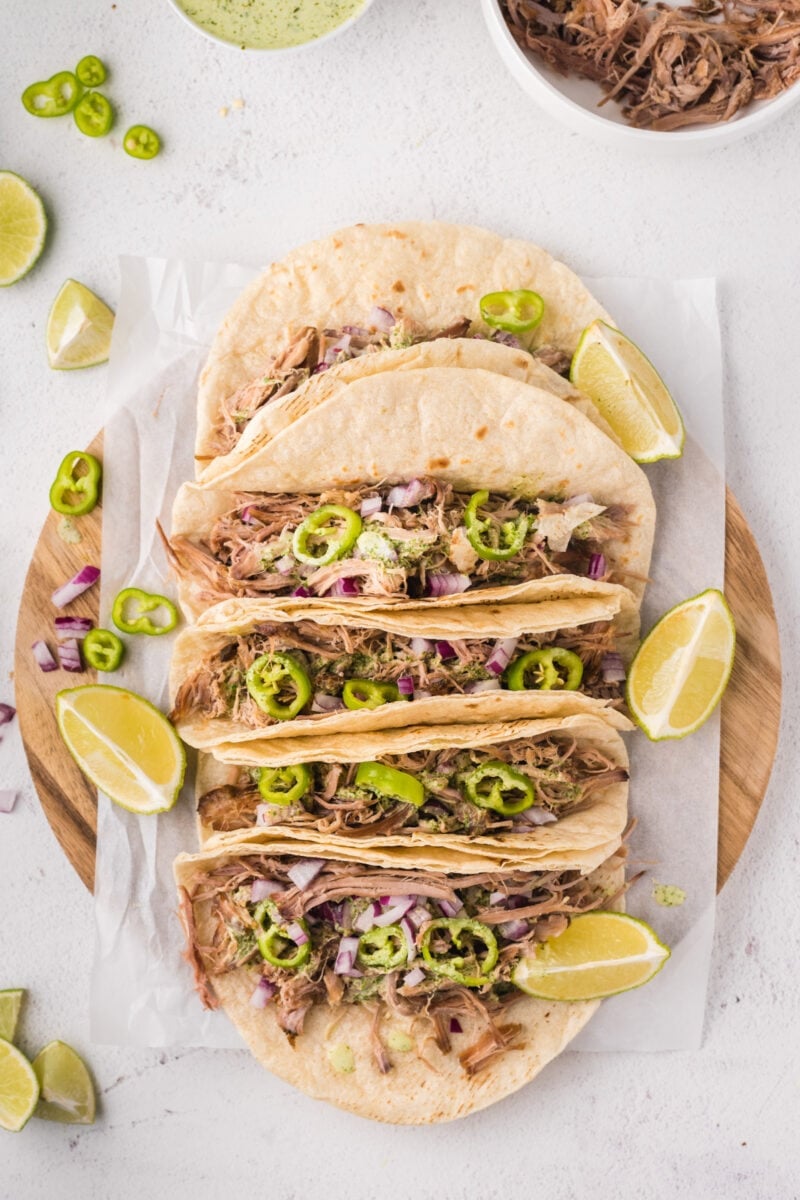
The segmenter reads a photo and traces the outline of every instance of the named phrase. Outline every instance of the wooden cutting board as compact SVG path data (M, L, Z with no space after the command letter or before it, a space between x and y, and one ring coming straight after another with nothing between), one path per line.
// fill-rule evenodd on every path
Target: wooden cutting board
M736 620L737 650L733 673L723 701L720 764L720 807L717 886L720 890L740 856L756 818L767 787L777 744L781 698L781 676L779 638L769 585L755 540L733 494L727 491L725 593ZM63 518L51 512L46 519L28 571L17 627L15 659L16 702L23 740L34 784L49 822L66 855L88 888L93 888L96 839L96 795L74 763L60 738L54 716L54 697L59 690L94 680L95 672L71 675L61 670L43 674L31 654L31 643L43 637L54 651L52 592L87 563L101 563L102 513L99 505L93 513L74 522L82 537L79 543L66 542L58 529ZM99 611L99 588L95 586L70 606L70 614L90 616L97 623ZM102 458L102 432L88 449Z

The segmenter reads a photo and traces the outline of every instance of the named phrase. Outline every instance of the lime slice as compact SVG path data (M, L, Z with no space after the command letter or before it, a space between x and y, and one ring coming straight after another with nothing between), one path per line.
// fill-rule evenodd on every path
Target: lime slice
M13 1042L22 1003L25 993L23 988L0 990L0 1039Z
M139 814L157 813L170 809L176 801L185 773L185 754L181 741L167 718L141 696L118 687L96 684L60 691L56 698L56 713L60 732L79 767L96 786L122 807Z
M520 960L513 972L512 979L516 986L531 995L548 1000L573 1002L603 998L639 987L648 982L663 966L671 953L647 924L625 914L601 911L575 916L565 932L538 945L533 953Z
M109 307L84 285L69 278L59 291L49 313L46 332L47 352L51 368L61 370L85 368L106 362L109 355L114 314Z
M6 1040L0 1040L0 1128L16 1133L23 1128L35 1110L39 1096L39 1083L30 1063L19 1050Z
M679 411L665 384L652 364L635 344L622 333L600 320L596 320L584 331L572 361L570 377L575 386L590 398L617 435L626 451L638 462L650 462L681 456L686 433Z
M91 1124L95 1121L96 1104L94 1086L86 1065L76 1051L64 1042L56 1040L45 1046L34 1059L32 1066L40 1086L40 1097L35 1113L36 1117L61 1123L78 1124Z
M33 188L21 177L10 171L0 171L0 287L8 286L16 282L29 272L39 257L43 249L47 230L47 219L42 200Z
M735 654L735 627L733 617L722 593L716 589L710 589L672 608L651 630L638 650L629 673L627 685L627 702L633 717L652 740L682 738L702 725L719 702L730 677Z

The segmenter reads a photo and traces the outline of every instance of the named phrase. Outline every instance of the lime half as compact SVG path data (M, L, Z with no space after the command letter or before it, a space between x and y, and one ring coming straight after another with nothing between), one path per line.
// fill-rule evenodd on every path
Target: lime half
M17 1026L18 1018L25 993L23 988L0 990L0 1039L13 1042Z
M0 1039L0 1128L13 1132L17 1132L22 1129L35 1110L39 1096L39 1084L32 1066L22 1053L8 1041Z
M28 273L39 257L44 247L47 228L47 218L42 200L33 188L21 177L10 171L0 171L0 287L10 286Z
M598 911L574 917L565 932L535 947L534 951L519 961L512 975L514 984L527 993L547 1000L575 1002L603 998L641 986L659 972L671 953L647 924L622 913Z
M69 278L59 291L49 313L46 332L48 360L51 368L61 370L85 368L106 362L109 356L114 314L110 308L84 285Z
M139 814L151 814L168 810L174 805L181 787L185 770L185 752L177 733L165 716L141 696L124 689L107 685L95 684L62 691L56 696L56 715L60 732L79 767L96 786L120 806Z
M57 1040L45 1046L35 1058L32 1065L40 1086L40 1097L34 1114L42 1119L72 1124L92 1124L95 1119L96 1105L94 1085L84 1062L74 1049L65 1043Z
M685 432L679 411L668 389L653 365L633 342L618 330L600 320L595 320L583 333L572 362L570 377L575 386L590 398L619 438L625 450L638 462L651 462L665 458L677 458L682 454Z

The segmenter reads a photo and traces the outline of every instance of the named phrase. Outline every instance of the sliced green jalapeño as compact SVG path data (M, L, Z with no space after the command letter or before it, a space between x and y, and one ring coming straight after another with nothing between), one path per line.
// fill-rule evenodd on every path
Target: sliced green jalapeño
M109 672L116 670L122 660L124 652L124 645L120 638L110 630L96 628L89 631L83 639L82 648L84 659L89 666L98 671Z
M256 939L259 951L266 961L277 967L288 970L296 970L304 964L310 956L311 944L306 923L301 917L292 923L291 933L275 903L267 899L258 904L253 915L258 928ZM296 942L294 935L299 937L301 930L306 939L301 943Z
M49 497L51 506L55 511L70 516L86 515L93 510L98 502L99 490L102 468L98 459L85 451L73 451L62 460L56 477L50 489Z
M307 794L312 782L312 772L307 764L294 764L275 768L262 768L259 775L258 790L263 800L267 803L287 806L298 802Z
M348 709L355 710L364 708L369 709L374 709L388 703L396 702L401 699L399 688L394 683L379 683L363 679L347 679L343 687L342 694L343 702Z
M362 530L362 521L359 514L346 506L332 504L322 506L309 515L294 532L292 542L292 553L297 560L303 563L316 566L324 566L344 556L355 543Z
M483 296L480 301L481 316L487 325L514 334L530 331L541 321L544 311L544 301L538 293L526 289L492 292Z
M126 153L131 157L143 160L150 160L157 156L161 147L159 135L149 127L140 124L130 127L124 136L123 147Z
M246 689L260 709L275 720L282 721L294 719L307 704L312 694L312 687L309 677L297 661L288 654L278 652L263 654L254 661L246 673Z
M465 792L468 799L479 807L492 810L502 815L513 816L532 806L536 798L535 788L531 779L523 773L500 760L484 763L466 776L464 783Z
M107 79L107 72L104 64L97 56L87 55L80 60L76 68L75 73L80 83L88 88L94 88L99 86Z
M525 653L512 662L506 673L506 684L509 690L551 690L556 689L577 690L582 682L584 670L583 662L577 654L567 649L559 647L547 647Z
M108 133L113 123L113 109L107 98L100 93L92 91L83 96L73 111L73 118L79 130L85 135L91 137L102 137Z
M27 111L36 117L49 118L65 115L74 108L82 93L82 89L75 75L67 70L57 73L48 80L34 83L28 86L22 94L22 102Z
M498 948L495 934L488 926L474 919L451 918L437 918L424 927L420 939L420 948L426 967L434 973L451 979L467 987L480 987L488 982L498 959Z
M410 804L418 808L424 803L425 793L423 785L415 776L377 762L364 762L359 765L355 778L355 787L361 787L383 797Z
M515 557L523 549L530 522L529 517L524 515L512 520L501 522L494 520L491 515L482 518L478 511L489 501L489 491L483 490L475 493L471 496L464 513L464 522L468 541L480 558L491 561L507 561Z
M378 968L384 971L390 971L403 965L408 960L408 947L404 933L399 925L391 925L382 928L376 927L364 933L359 940L357 955L358 964L366 968Z
M150 636L158 636L168 633L177 625L179 617L176 607L168 598L158 594L152 594L135 587L127 587L118 593L112 605L112 621L121 632L129 634L144 634ZM163 619L158 622L153 620L151 614L163 613Z

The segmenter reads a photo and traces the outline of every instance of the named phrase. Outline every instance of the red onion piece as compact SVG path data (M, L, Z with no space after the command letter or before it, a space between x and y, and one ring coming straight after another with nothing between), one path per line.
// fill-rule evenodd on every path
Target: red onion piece
M262 977L252 994L249 1002L251 1006L259 1010L265 1008L267 1003L276 993L278 989L275 984Z
M454 918L463 910L463 906L460 901L453 902L446 899L438 900L439 906L446 917L450 918Z
M469 577L461 573L445 572L435 572L429 574L427 578L427 589L429 596L438 597L464 592L470 587L471 581Z
M342 328L343 332L359 338L369 338L369 331L362 327L351 325L344 325Z
M556 814L540 806L532 806L520 812L520 817L530 823L537 826L552 823L558 820Z
M389 507L409 508L419 505L423 499L429 498L433 494L430 482L415 478L406 484L402 484L392 487L386 497L386 502Z
M285 555L274 561L274 566L276 571L284 575L292 574L295 570L297 565L294 559L290 555Z
M334 973L339 974L348 975L353 970L359 943L359 938L351 936L346 936L341 938L334 966Z
M12 706L6 703L0 701L0 726L10 723L14 718L16 714L16 709Z
M331 696L325 693L318 692L314 694L311 709L311 713L333 712L345 708L344 702L339 697Z
M7 814L13 810L17 799L17 792L10 789L2 789L0 792L0 813Z
M333 583L327 594L331 596L356 596L360 594L360 587L357 581L352 578L340 578Z
M457 1018L453 1017L450 1020L449 1029L450 1033L459 1033L463 1032L462 1027L460 1023Z
M501 690L501 683L499 678L495 678L489 680L475 681L469 684L465 688L465 692L472 694Z
M367 319L369 327L386 332L390 331L396 323L395 316L388 310L379 306L373 306L368 315Z
M296 588L291 592L291 596L296 597L309 597L313 594L309 589L301 585Z
M45 672L56 670L58 665L51 652L44 641L38 640L32 644L32 650L36 661L42 671Z
M273 895L284 891L283 885L277 881L272 879L257 879L252 882L250 898L251 902L257 903Z
M300 861L292 866L287 872L287 876L298 889L304 889L315 879L325 864L325 860L317 858L309 858Z
M429 699L433 697L433 693L427 690L423 689L417 689L414 694L414 700L422 700Z
M436 640L435 647L436 652L443 661L447 661L457 657L456 652L450 642L446 640Z
M417 954L416 937L415 930L408 917L404 917L400 922L400 926L403 932L406 942L408 954L407 959L409 963L413 961Z
M404 919L408 921L414 929L418 929L425 923L431 919L431 915L429 909L420 904L418 904L408 912Z
M256 807L256 820L255 822L256 826L265 826L270 824L269 818L271 806L265 803L259 803Z
M563 507L568 507L575 506L582 503L593 503L592 495L588 493L584 493L571 497L563 502Z
M398 923L416 904L416 896L394 896L388 898L387 903L384 907L384 911L374 917L374 926L383 927Z
M485 668L498 676L503 674L516 648L518 641L517 637L496 640L490 656L486 661Z
M416 636L410 640L409 647L410 651L416 655L420 655L434 648L434 643L429 639Z
M528 922L523 919L515 919L504 923L499 926L499 930L504 937L513 941L525 937L528 933L530 928Z
M622 657L617 653L613 652L605 655L601 662L601 669L604 682L609 683L613 683L624 682L626 678L626 671Z
M404 675L398 678L397 684L400 695L409 699L414 699L414 683L412 677Z
M51 598L54 605L59 608L65 607L75 599L95 584L100 577L100 569L91 565L86 565L70 580L55 591Z
M286 935L297 945L302 945L307 943L309 938L307 933L298 922L293 922L286 926Z
M506 899L506 893L501 890L498 890L491 893L489 899L490 904L498 904L503 903Z
M607 571L607 563L604 554L592 554L589 561L588 578L595 580L601 580Z
M403 980L403 986L414 987L423 982L425 978L425 972L421 967L417 967L406 973Z
M61 641L57 647L57 652L60 665L64 670L72 672L82 672L83 668L79 644L76 638L73 638Z
M360 508L360 514L362 518L368 518L382 510L382 498L378 495L366 497L362 502Z
M371 901L368 906L360 913L353 923L353 928L361 932L366 932L374 927L374 918L379 910L378 905Z
M72 616L56 616L54 624L57 635L70 634L75 634L82 637L93 628L93 622L91 618Z
M243 523L250 525L259 523L253 514L254 506L247 505L241 510L240 519Z

